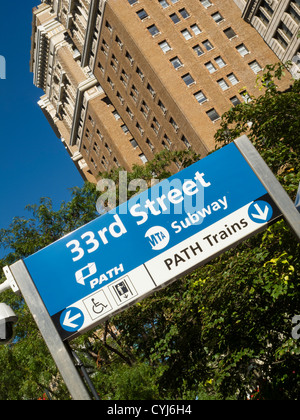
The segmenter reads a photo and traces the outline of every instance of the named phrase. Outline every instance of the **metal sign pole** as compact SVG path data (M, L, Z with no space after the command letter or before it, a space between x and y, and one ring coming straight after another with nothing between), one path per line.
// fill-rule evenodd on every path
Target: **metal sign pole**
M92 400L72 360L72 358L60 337L38 292L29 274L23 261L19 261L10 267L11 272L32 314L58 368L68 388L71 395L74 400Z
M283 215L283 216L300 242L300 215L295 205L277 179L246 135L245 135L234 141L238 148L266 189L276 205Z

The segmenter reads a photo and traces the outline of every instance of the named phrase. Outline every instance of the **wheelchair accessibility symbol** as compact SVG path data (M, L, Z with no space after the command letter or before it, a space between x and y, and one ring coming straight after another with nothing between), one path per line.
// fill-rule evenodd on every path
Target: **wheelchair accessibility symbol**
M106 314L111 311L112 311L113 308L111 304L104 291L102 290L99 291L83 301L84 304L90 316L93 320L100 318L102 315Z
M101 302L96 302L96 300L94 299L92 299L93 307L92 309L95 314L99 314L99 315L103 313L103 312L108 306Z

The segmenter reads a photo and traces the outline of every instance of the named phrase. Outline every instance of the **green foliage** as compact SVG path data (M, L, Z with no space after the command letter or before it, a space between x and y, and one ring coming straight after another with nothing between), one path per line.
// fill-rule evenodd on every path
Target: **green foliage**
M263 76L258 77L257 84L264 93L257 98L251 97L252 101L246 104L241 104L225 113L222 117L221 129L216 133L216 141L221 145L226 144L234 140L243 134L247 134L250 139L259 151L264 159L290 194L294 198L299 183L300 173L299 161L300 149L300 102L299 98L300 94L300 80L294 81L289 89L285 92L280 92L276 84L276 80L282 78L285 73L285 66L279 65L267 66L266 71Z
M22 299L7 291L0 298L14 309L19 318L16 328L16 336L13 344L0 348L0 358L3 368L0 373L0 400L39 399L47 389L56 398L69 398L67 390L61 380L57 379L57 370L45 344L27 307ZM97 215L95 207L96 193L95 186L86 184L82 189L73 189L73 200L69 203L62 203L60 210L54 210L50 199L41 199L40 205L28 206L27 208L33 216L28 219L15 217L9 229L0 229L0 242L2 247L10 251L7 257L0 261L1 280L5 281L2 268L28 256L57 240L69 232L74 230L94 219Z
M299 363L300 343L291 337L293 316L299 315L300 301L300 246L284 222L280 221L264 232L252 238L191 274L129 309L93 331L73 341L72 346L83 360L102 399L267 399L298 399L300 394L300 382ZM262 95L248 103L232 108L223 116L222 127L215 136L220 146L233 140L244 133L248 135L289 194L294 199L300 178L299 143L299 82L294 82L290 90L283 93L278 91L276 80L282 76L283 66L269 67L258 82L262 88ZM19 317L14 344L0 348L0 364L5 367L0 372L0 399L38 399L47 390L53 398L68 399L68 394L28 310L22 299L7 292L0 298L13 306ZM96 217L95 206L97 195L95 187L87 185L81 190L75 188L71 203L63 203L60 209L55 212L49 199L43 199L39 205L27 208L33 213L30 219L15 219L9 229L0 231L1 245L12 251L0 264L1 268L29 255ZM139 177L150 183L154 172L159 179L167 177L176 170L175 161L184 168L200 158L192 152L163 152L145 166L135 167L127 182ZM118 182L119 172L103 175Z
M106 389L105 399L122 400L154 400L159 399L160 396L157 384L155 382L156 374L154 371L153 367L147 365L142 363L140 364L134 364L131 368L127 365L118 365L116 362L116 365L110 374L105 376L105 383L102 383L101 390Z

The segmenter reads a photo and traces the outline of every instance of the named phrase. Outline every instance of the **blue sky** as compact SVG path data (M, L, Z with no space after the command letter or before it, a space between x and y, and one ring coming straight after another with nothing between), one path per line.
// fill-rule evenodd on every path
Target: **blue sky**
M33 85L33 76L29 70L31 36L32 8L39 4L39 0L18 1L16 11L12 11L12 2L1 2L0 11L0 55L5 57L7 80L0 80L0 143L1 147L0 172L0 228L8 227L14 216L26 216L30 214L24 210L26 205L38 203L41 197L49 197L53 199L55 206L59 206L61 201L70 199L70 188L83 185L83 181L60 141L55 135L39 107L37 103L43 92Z

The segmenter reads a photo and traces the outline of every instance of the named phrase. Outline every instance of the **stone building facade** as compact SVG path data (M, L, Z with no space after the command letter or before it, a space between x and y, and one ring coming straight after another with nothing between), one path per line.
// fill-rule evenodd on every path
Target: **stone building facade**
M267 44L274 52L281 61L285 63L289 61L293 63L290 70L294 78L299 79L300 75L300 0L235 0L241 9L244 20L252 25L262 37Z

